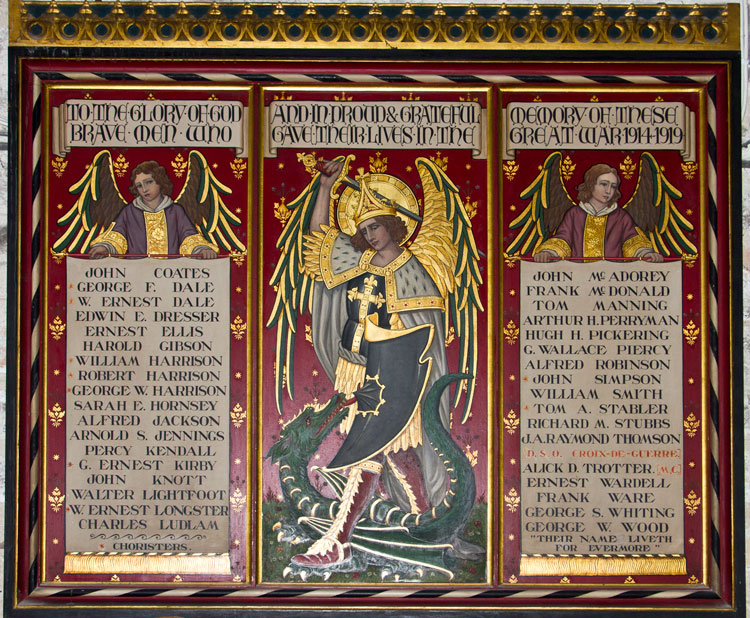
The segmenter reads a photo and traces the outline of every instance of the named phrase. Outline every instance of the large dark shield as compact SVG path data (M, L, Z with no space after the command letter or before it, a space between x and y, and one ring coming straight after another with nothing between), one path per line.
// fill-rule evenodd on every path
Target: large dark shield
M403 331L393 331L379 328L368 322L365 337L369 343L365 382L354 394L359 410L341 447L327 467L330 470L345 468L368 459L388 446L406 426L417 412L430 374L432 359L424 356L432 340L433 326L426 324Z

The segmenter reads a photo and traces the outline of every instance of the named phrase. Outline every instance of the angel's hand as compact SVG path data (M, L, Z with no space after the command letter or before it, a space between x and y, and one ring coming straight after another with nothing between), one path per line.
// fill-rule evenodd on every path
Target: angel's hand
M542 250L534 255L534 261L541 263L548 263L557 256L553 252L545 250Z
M198 250L195 255L199 256L199 259L213 259L217 258L217 254L212 248L205 247Z
M330 190L338 177L344 164L344 160L332 160L330 161L323 162L321 169L320 185L322 189Z
M664 256L657 252L651 252L644 255L642 259L645 261L653 263L664 263Z
M102 244L98 244L93 246L89 252L89 257L92 259L99 259L107 257L111 254L106 246Z

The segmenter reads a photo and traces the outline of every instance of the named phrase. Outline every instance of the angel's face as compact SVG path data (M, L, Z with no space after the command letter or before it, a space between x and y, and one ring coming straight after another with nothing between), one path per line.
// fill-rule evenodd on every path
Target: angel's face
M591 202L596 206L608 206L611 202L619 184L619 178L614 174L609 172L599 176L596 180L592 192Z
M389 232L385 226L374 218L365 221L360 224L359 229L362 233L365 239L375 251L379 251L393 243L392 239Z
M154 179L151 174L140 173L136 175L134 185L139 195L146 203L150 205L156 202L160 201L161 193L161 187Z

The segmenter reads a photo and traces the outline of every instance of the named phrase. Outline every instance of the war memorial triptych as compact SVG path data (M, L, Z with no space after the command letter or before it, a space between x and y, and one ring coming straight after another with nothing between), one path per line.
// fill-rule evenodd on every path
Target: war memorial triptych
M730 227L734 180L730 172L731 64L724 61L456 61L267 60L69 59L17 57L18 119L14 228L17 358L13 456L16 461L13 606L53 612L76 600L84 613L96 595L115 608L133 601L201 616L204 601L251 609L473 609L569 607L718 610L733 602L732 362Z

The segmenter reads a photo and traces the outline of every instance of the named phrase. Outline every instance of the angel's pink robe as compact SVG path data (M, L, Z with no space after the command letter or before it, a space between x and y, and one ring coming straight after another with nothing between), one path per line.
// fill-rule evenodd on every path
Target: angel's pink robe
M556 253L559 257L590 258L608 258L633 257L653 250L649 241L636 227L630 215L619 207L607 215L599 216L588 215L579 205L568 210L553 237L542 243L535 252L550 250Z
M149 230L151 234L167 234L167 254L174 255L192 253L197 246L209 246L208 242L198 233L196 227L192 224L184 210L179 204L172 203L163 209L166 229ZM147 235L146 217L143 210L139 209L131 202L122 209L116 218L114 227L93 242L107 242L111 233L119 234L125 241L127 247L126 254L144 255L150 253ZM185 240L197 236L190 244L190 250L186 250L182 247ZM111 246L119 243L110 243Z

